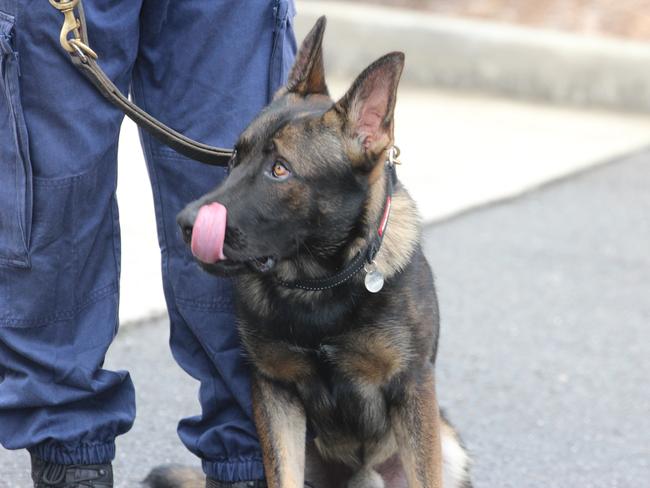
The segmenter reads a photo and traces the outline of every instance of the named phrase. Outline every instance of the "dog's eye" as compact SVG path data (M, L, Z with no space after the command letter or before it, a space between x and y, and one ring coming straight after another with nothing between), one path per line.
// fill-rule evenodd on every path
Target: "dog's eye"
M281 163L276 161L273 165L271 172L273 177L279 179L283 179L287 178L290 174L290 171Z

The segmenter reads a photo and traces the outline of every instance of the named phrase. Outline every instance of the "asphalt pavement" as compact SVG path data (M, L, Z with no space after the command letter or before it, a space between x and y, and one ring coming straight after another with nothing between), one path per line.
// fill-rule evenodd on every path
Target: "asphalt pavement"
M425 228L425 248L436 275L442 316L442 333L438 359L439 397L449 416L459 429L474 458L473 477L476 488L542 488L637 487L650 486L650 192L650 150L591 170L506 201L477 209ZM168 334L165 320L141 323L121 331L107 358L107 368L130 369L138 391L138 418L132 431L118 440L116 487L135 488L152 466L168 462L198 465L198 461L183 448L174 432L178 417L197 413L197 385L174 364L166 345ZM0 488L29 487L27 454L0 450Z

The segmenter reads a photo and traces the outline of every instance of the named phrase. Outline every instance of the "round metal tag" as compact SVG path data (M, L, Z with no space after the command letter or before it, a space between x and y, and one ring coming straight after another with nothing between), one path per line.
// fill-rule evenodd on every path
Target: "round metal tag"
M380 291L383 287L384 283L384 278L383 274L375 269L373 269L368 271L365 277L365 285L366 289L372 293L376 293Z

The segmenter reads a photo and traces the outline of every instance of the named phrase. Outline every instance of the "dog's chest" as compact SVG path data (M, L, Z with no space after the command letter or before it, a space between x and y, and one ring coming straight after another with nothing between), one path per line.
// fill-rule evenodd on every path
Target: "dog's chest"
M388 404L385 393L385 388L391 380L386 374L386 366L379 357L368 356L363 358L350 352L338 350L332 346L323 346L320 350L305 353L304 360L310 364L310 373L306 376L296 379L293 384L304 406L310 430L325 444L340 444L343 439L371 440L384 437L389 428Z
M410 339L404 331L393 329L385 331L378 330L370 333L353 332L324 340L316 347L306 347L279 340L265 340L252 335L243 337L248 353L256 368L266 376L280 382L294 385L320 383L333 391L345 384L349 388L355 387L367 391L374 388L381 389L387 385L399 374L407 369L412 358L410 343Z
M288 385L298 393L305 408L311 430L322 439L345 436L360 440L379 439L384 437L389 428L389 423L387 391L393 392L396 378L407 368L408 354L399 346L406 346L395 340L395 335L367 334L353 333L324 342L317 348L306 348L279 341L259 341L252 347L248 344L249 354L256 368L266 376Z

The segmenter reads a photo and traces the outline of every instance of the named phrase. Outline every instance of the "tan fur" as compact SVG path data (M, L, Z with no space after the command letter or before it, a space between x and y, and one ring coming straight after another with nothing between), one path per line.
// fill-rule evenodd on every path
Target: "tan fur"
M409 484L409 488L442 488L442 457L440 431L440 419L435 390L435 384L432 368L428 379L419 386L413 385L409 388L408 397L403 408L393 413L393 426L399 448L400 455Z
M386 383L402 369L404 362L397 349L388 344L378 341L376 350L371 353L368 351L355 351L346 355L339 356L340 360L339 366L358 381L365 382L375 385L380 385Z
M418 213L415 203L404 187L400 186L393 194L390 214L382 245L375 259L378 270L388 279L403 270L410 261L415 250L420 237L421 219ZM386 200L386 184L383 165L380 165L382 175L372 184L367 205L366 224L369 228L375 228L382 216ZM357 252L368 245L366 239L359 239L350 249L349 258L353 257Z
M305 186L294 181L290 181L281 191L283 193L281 197L287 207L296 213L300 212L302 210L309 204L311 193Z
M339 461L349 466L360 468L359 464L355 462L358 452L361 447L361 445L359 441L350 437L340 437L336 439L336 443L332 445L323 443L321 439L317 437L315 440L315 445L318 451L323 458L332 461Z
M304 488L306 422L302 406L295 399L289 398L285 395L278 395L276 389L264 379L257 375L253 379L253 412L263 454L267 483L270 488Z
M388 435L372 444L363 445L356 439L350 436L341 436L336 439L336 442L329 444L323 443L321 438L316 438L314 444L324 459L339 461L358 470L365 468L374 468L393 456L398 450L397 444L393 433L391 431ZM360 464L359 462L358 453L362 448L367 456Z
M420 219L414 202L408 193L404 188L400 188L393 196L391 215L381 248L375 260L378 268L388 279L403 270L410 261L420 237Z
M293 120L278 131L273 140L277 151L286 161L291 161L298 173L304 176L309 176L320 170L322 166L326 165L331 153L341 146L340 138L333 136L337 132L332 132L330 137L323 129L323 119L326 115L320 118L313 118L315 108L310 112L304 112L305 118L294 115ZM320 96L310 100L310 104L316 104L315 107L325 110L331 105L331 100ZM317 159L310 161L308 165L304 157L304 147L309 147L311 152L315 153ZM319 133L319 138L315 139L309 135L313 133ZM317 161L320 156L321 162Z
M334 130L340 130L342 123L340 115L334 110L329 110L331 111L326 112L321 119L324 128Z
M347 488L384 488L384 482L381 476L375 471L371 469L366 469L359 471L349 480L347 484Z
M306 358L303 352L298 348L293 347L286 344L274 343L264 343L260 341L255 341L251 336L246 336L244 340L246 348L249 352L250 358L253 362L258 370L268 377L280 381L292 383L306 380L309 376L314 374L313 366Z
M443 488L463 488L469 484L469 474L470 460L468 455L462 445L457 433L451 425L441 418L441 442L443 465Z
M328 352L331 359L342 373L352 380L358 382L376 386L387 383L406 368L411 358L408 342L408 337L400 337L401 331L388 328L370 331L348 333L339 347L332 348Z

